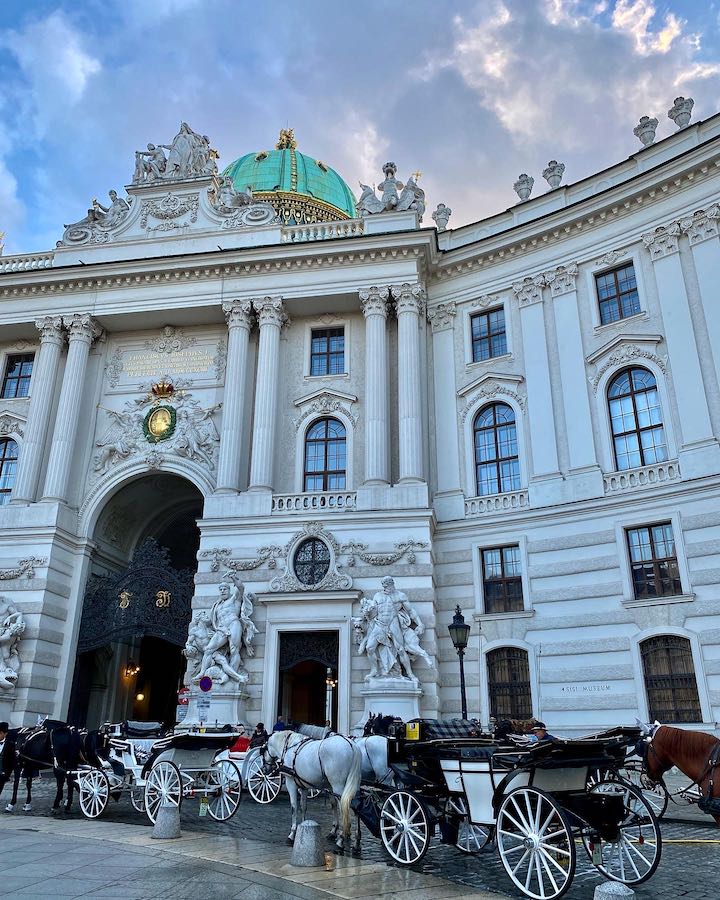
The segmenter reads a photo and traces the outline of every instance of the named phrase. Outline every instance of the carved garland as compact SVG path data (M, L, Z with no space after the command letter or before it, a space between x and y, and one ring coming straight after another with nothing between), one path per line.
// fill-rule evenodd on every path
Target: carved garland
M24 431L20 419L3 413L0 417L0 437L15 435L24 436Z
M478 401L485 400L491 401L503 396L509 397L517 403L521 410L525 411L525 398L516 392L508 388L496 384L490 383L467 397L461 416L461 420L463 424L466 422L467 418L475 408Z
M9 569L0 569L0 580L12 580L24 577L31 579L35 577L35 568L47 565L47 558L37 558L32 556L27 558L20 560L17 567Z
M644 359L651 361L666 375L666 358L658 356L650 351L641 348L633 344L629 344L622 347L612 353L603 364L589 380L596 394L600 383L604 374L610 369L621 364Z
M329 393L326 393L315 399L303 412L300 416L292 421L297 432L306 420L311 417L317 415L331 415L334 413L341 413L346 416L354 428L357 424L358 416L352 413L352 407L355 401L348 401L340 399Z
M161 201L144 201L141 209L140 226L151 231L168 231L186 226L197 221L199 202L199 193L189 194L182 199L170 191ZM190 212L189 222L181 223L172 220L180 217ZM150 217L159 220L160 224L153 227L148 227L148 221Z

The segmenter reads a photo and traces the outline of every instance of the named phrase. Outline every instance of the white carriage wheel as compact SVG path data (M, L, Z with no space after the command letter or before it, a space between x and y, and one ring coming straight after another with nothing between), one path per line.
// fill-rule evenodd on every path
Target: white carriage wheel
M159 809L162 803L169 803L179 807L182 799L182 781L179 768L173 763L167 760L161 760L154 765L148 774L145 784L144 793L145 810L150 821L154 824Z
M103 813L107 806L109 798L110 789L109 780L103 771L92 769L82 773L78 776L79 796L79 801L82 812L88 818L97 818Z
M423 858L429 847L430 841L430 824L426 810L420 799L407 791L396 791L388 796L380 811L380 830L382 842L386 850L395 861L403 865L415 864Z
M133 807L138 813L145 813L145 798L144 787L134 784L130 790L130 800Z
M525 896L538 900L553 900L562 896L571 885L576 865L576 850L571 827L565 814L554 798L536 787L517 787L505 796L498 812L496 832L498 849L504 868L515 885Z
M231 760L223 759L214 763L211 769L207 773L206 780L207 788L213 792L208 794L208 812L216 821L226 821L234 815L240 804L242 792L242 778L238 766Z
M446 814L460 818L458 829L458 836L455 845L458 850L469 855L477 853L485 847L491 839L492 831L489 827L471 823L464 798L459 796L452 796L447 799L445 810Z
M249 763L247 777L247 788L253 800L261 804L271 803L279 795L282 782L282 775L278 772L265 772L263 756L259 754Z
M607 781L596 784L592 789L593 793L620 794L624 805L622 819L617 825L617 831L612 840L600 839L601 863L592 863L606 878L628 885L638 885L652 876L659 865L662 849L662 839L658 821L648 801L639 789L624 781ZM582 836L585 849L592 861L594 841L591 834L584 832Z

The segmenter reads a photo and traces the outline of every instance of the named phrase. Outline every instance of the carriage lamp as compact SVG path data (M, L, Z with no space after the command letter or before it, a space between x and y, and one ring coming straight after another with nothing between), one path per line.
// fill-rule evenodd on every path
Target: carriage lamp
M130 659L125 667L124 674L126 678L130 678L136 676L140 671L140 666L131 659Z
M327 667L326 672L326 723L332 721L332 706L333 692L337 685L337 678L335 678L332 668Z
M145 698L145 697L144 693L140 692L135 695L135 700L138 702L142 702Z
M462 718L467 720L467 705L464 666L464 655L468 642L470 627L465 621L459 606L457 604L452 623L448 627L451 639L454 647L458 653L460 668L461 701L462 707Z

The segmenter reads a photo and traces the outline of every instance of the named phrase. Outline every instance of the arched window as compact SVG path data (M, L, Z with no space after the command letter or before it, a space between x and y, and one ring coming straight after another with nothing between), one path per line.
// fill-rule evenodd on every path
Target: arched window
M617 470L624 470L652 464L666 460L668 455L656 380L651 372L642 368L629 368L619 373L608 385L608 399Z
M8 503L10 499L10 495L15 482L18 457L18 445L13 439L4 439L0 441L0 505L4 505Z
M674 635L662 635L644 640L640 646L650 719L666 723L702 723L702 715L690 641L686 638Z
M473 425L476 490L478 496L489 495L519 490L520 486L520 475L515 417L513 409L506 404L496 403L485 407L477 414Z
M335 419L328 418L317 421L308 429L305 440L304 467L304 492L344 490L346 486L346 430L342 423Z
M488 678L489 705L490 715L498 719L527 719L533 716L528 656L524 649L512 647L500 647L487 653L486 658Z

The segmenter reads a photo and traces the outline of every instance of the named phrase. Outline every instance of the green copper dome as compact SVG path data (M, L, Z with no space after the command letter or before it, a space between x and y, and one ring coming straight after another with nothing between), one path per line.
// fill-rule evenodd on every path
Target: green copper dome
M244 191L250 186L256 198L270 201L285 224L309 224L355 218L355 197L340 175L324 163L298 151L292 129L282 129L276 149L246 154L226 167L221 175L230 177L237 191Z

